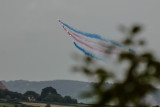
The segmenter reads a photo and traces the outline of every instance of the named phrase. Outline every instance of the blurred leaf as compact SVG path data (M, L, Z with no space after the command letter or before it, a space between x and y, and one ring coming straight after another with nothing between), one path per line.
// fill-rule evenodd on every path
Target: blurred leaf
M133 41L129 38L128 38L124 40L123 43L125 45L129 45L133 44Z
M93 84L93 90L87 94L86 93L87 96L96 95L98 98L96 103L95 101L95 105L90 105L93 107L102 107L111 102L113 102L119 105L116 107L125 107L129 104L131 104L138 107L145 107L149 106L149 105L142 103L142 101L146 95L156 90L152 83L154 80L158 80L160 83L160 62L156 60L155 56L154 56L153 52L143 52L142 54L136 55L133 54L129 52L121 52L123 53L119 54L118 59L120 62L126 60L127 60L128 65L124 72L126 73L122 81L118 81L108 88L106 88L106 81L109 79L113 79L114 73L107 69L108 70L100 68L93 69L89 69L89 66L86 64L82 67L82 72L89 76L97 77L97 82ZM137 41L134 38L137 33L143 30L141 26L137 24L138 25L134 25L132 29L130 30L124 26L120 26L120 30L124 33L130 33L127 36L121 43L132 46L137 46L142 45L140 46L146 45L146 42L142 39ZM94 64L93 63L92 58L91 60L88 56L85 61L85 63ZM114 49L116 48L111 46L110 51L106 51L106 55L107 54ZM140 66L141 68L141 64L145 64L143 69L139 69ZM131 48L130 51L132 51ZM115 65L112 66L115 67Z
M93 63L93 59L91 57L87 56L87 58L86 56L84 60L87 65L91 63Z
M142 27L140 25L136 25L132 27L134 28L131 29L131 34L133 34L134 35L142 30Z
M140 42L137 44L141 45L145 45L147 43L143 40L139 40L138 42Z

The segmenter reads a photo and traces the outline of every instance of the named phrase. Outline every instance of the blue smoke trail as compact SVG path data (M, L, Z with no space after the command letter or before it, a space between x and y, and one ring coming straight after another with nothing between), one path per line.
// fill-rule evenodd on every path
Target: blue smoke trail
M107 62L105 60L92 54L88 52L84 49L79 46L74 42L73 42L76 47L86 55L87 55L98 60L100 60L104 62Z
M116 42L112 40L106 39L97 34L93 34L79 31L71 27L67 24L66 24L60 20L58 20L58 21L69 29L75 32L90 38L93 38L101 40L106 42L110 42L115 45L121 48L123 48L130 52L134 54L135 54L137 53L133 50L124 46L123 46Z
M83 35L88 37L97 39L102 40L108 42L111 40L106 40L99 35L95 34L88 33L79 31L71 27L67 24L64 23L60 20L58 20L58 21L69 29L75 32Z

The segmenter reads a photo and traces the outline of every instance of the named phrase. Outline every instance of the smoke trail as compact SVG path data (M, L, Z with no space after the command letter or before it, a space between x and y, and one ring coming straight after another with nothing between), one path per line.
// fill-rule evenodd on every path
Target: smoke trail
M98 34L94 34L83 32L80 31L75 29L64 23L60 20L58 20L58 21L69 29L75 32L87 37L92 38L98 39L106 42L109 42L115 45L128 51L134 54L135 54L137 53L133 50L124 46L123 46L116 42L115 41L103 38L99 35Z
M69 29L75 32L83 35L88 37L98 39L103 40L103 39L100 35L88 33L82 32L75 29L64 23L60 20L58 20L58 21ZM109 40L105 40L108 42L109 42Z
M103 50L98 49L93 47L88 44L83 42L84 41L79 40L71 34L68 32L74 40L89 48L95 50L99 52L105 53L105 51Z
M111 51L110 52L107 52L107 50L104 50L104 49L99 49L92 46L76 38L75 38L78 37L78 38L83 39L83 38L81 38L82 37L76 34L76 35L74 35L69 31L62 25L63 28L68 33L68 35L70 35L74 40L81 44L93 50L97 51L105 54L108 53L108 54L119 54L118 52L111 52ZM96 42L93 42L97 44ZM75 36L77 36L75 37ZM91 42L91 41L90 41Z
M81 44L87 47L96 51L104 53L104 54L108 52L106 51L101 49L95 48L92 46L78 39L73 35L72 35L70 31L69 31L63 26L62 25L63 28L68 34L69 35L76 41ZM110 54L114 53L112 54L119 54L115 52L110 52ZM79 37L81 36L77 35L75 35Z
M71 33L75 36L79 38L85 40L83 41L95 43L97 44L97 42L90 40L78 35L75 33L73 32L69 32Z
M88 52L84 49L79 46L74 42L73 42L76 47L86 55L87 55L98 60L100 60L104 62L107 62L105 60L92 54Z
M96 41L89 39L88 39L77 34L73 32L69 31L70 33L71 34L77 38L81 39L86 42L91 43L97 44L97 46L99 46L106 49L102 49L104 50L111 49L111 47L114 47L105 43L107 42L102 43L104 42L102 41L96 42ZM117 54L116 51L115 53Z

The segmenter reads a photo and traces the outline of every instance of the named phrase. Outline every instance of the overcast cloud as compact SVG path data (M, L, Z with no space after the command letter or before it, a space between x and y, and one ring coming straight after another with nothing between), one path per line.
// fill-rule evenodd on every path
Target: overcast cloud
M144 32L140 34L147 39L149 43L149 47L157 53L157 56L160 52L159 45L160 13L159 14L160 6L160 0L118 0L120 1L110 0L1 0L0 3L0 80L15 80L19 79L40 81L44 80L67 79L75 80L79 80L86 81L86 78L79 74L74 74L70 72L71 68L75 62L70 55L75 52L84 55L73 46L71 40L63 30L57 21L58 18L78 29L88 32L95 33L102 35L107 38L117 40L124 37L118 32L118 25L122 24L128 26L130 26L135 23L139 23L144 24L145 28Z

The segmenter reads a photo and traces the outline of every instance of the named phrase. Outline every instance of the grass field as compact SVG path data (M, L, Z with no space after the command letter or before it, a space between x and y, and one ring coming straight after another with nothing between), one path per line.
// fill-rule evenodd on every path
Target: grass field
M4 103L0 103L0 107L6 106L7 107L15 107L15 104ZM20 105L17 106L20 107Z
M45 107L47 105L44 103L32 103L26 102L22 102L22 104L34 106ZM51 107L75 107L73 106L67 106L55 105L51 104Z
M28 105L28 106L35 106L35 107L45 107L46 105L45 103L31 103L31 102L21 102L21 104L0 103L0 107L4 107L5 106L5 107L15 107L15 105L17 105L18 107L21 107L21 104ZM51 104L50 106L52 107L77 107L77 106L65 106L65 105L55 105L55 104ZM79 105L78 107L83 107ZM84 106L83 106L84 107ZM86 107L86 106L85 107Z

